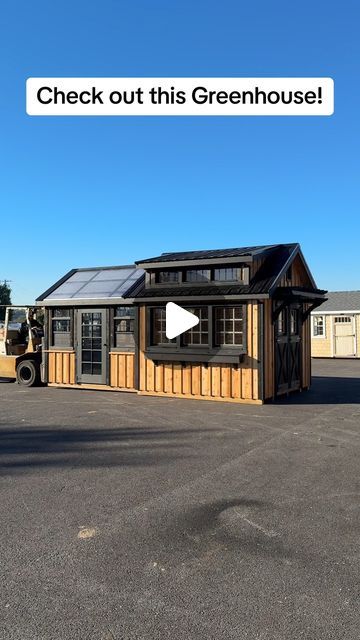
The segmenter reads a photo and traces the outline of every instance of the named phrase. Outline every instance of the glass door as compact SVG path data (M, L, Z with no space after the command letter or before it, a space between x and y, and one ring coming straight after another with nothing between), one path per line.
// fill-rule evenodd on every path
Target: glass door
M94 384L107 384L107 358L108 348L106 342L106 310L102 309L85 309L78 312L78 337L77 360L77 378L78 382Z

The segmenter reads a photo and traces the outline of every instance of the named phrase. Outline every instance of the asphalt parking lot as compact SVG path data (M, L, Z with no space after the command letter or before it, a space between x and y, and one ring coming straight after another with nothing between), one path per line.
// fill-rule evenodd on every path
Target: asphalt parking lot
M0 496L1 514L0 547L1 594L0 636L1 640L142 640L146 639L355 640L360 638L360 472L360 361L314 361L312 390L271 405L255 406L145 397L128 394L46 388L26 389L10 383L0 383Z

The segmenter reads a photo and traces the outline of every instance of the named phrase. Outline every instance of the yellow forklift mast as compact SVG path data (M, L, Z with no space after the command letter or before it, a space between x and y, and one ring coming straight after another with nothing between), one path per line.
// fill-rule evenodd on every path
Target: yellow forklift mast
M41 346L44 333L42 324L38 321L37 316L40 310L30 306L7 306L6 309L4 322L0 322L0 378L16 379L17 382L25 386L33 386L40 383Z

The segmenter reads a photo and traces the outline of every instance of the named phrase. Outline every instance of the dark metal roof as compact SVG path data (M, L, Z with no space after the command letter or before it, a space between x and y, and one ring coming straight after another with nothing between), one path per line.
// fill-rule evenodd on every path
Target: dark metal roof
M216 258L244 257L257 255L280 246L285 246L289 248L294 248L297 244L287 244L285 245L264 245L248 247L243 247L222 249L208 250L163 253L159 256L136 261L136 264L156 263L167 262L172 262L188 260L204 260Z
M286 244L288 245L274 245L270 252L268 246L262 248L267 250L266 258L254 277L248 285L237 285L231 284L215 285L178 285L166 287L157 287L147 288L144 286L134 297L138 299L164 298L191 297L201 297L238 295L241 296L271 295L273 287L274 287L293 252L298 249L298 245ZM312 292L318 292L319 290L310 287L307 291Z
M327 299L316 311L316 313L327 312L341 312L356 311L360 312L360 290L356 291L339 291L331 292L327 293Z

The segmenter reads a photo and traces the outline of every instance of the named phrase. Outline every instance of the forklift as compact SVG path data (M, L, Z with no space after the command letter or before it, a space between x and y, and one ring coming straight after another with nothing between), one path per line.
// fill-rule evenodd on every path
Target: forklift
M16 380L20 384L24 386L31 387L41 383L42 340L44 334L44 329L42 324L38 320L39 309L28 306L6 306L5 317L5 322L0 321L0 378L4 378Z

